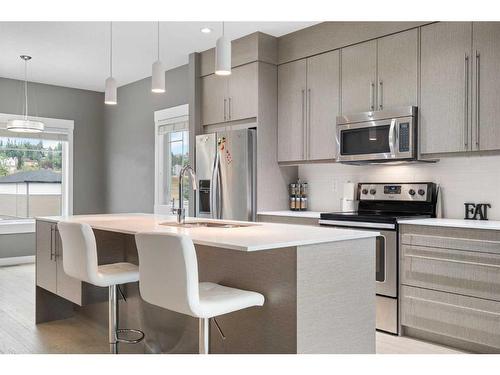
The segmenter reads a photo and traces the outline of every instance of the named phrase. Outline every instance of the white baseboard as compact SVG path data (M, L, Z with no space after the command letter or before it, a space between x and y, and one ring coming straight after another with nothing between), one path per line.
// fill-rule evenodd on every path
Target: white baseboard
M24 256L16 257L0 258L0 266L6 266L24 264L30 263L34 263L35 261L35 257L34 255L32 256Z

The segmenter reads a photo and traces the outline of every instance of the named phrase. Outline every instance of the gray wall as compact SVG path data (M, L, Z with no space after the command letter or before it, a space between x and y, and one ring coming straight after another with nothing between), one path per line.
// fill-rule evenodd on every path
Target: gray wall
M104 170L103 148L104 120L103 93L42 84L30 84L31 99L29 104L37 116L64 119L74 120L74 127L73 210L74 214L103 213L105 209ZM22 113L22 81L0 78L0 113Z
M106 206L106 212L110 213L131 212L153 212L154 200L154 111L169 107L188 103L189 95L188 64L166 72L166 94L154 94L150 91L151 79L147 78L118 88L118 105L105 107L105 127L104 138Z
M103 145L104 123L103 93L42 84L30 84L31 95L29 104L37 116L74 120L74 165L73 210L75 214L100 213L105 212L104 158ZM34 235L24 234L0 235L0 257L8 257L34 255L35 251L35 244ZM22 81L0 78L0 113L22 113Z

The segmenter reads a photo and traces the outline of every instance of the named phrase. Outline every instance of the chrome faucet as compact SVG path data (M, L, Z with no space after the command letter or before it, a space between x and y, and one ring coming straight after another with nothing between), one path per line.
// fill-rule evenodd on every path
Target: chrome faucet
M185 224L185 209L183 206L183 184L184 186L183 178L186 172L188 172L191 178L193 191L197 190L196 176L193 168L189 165L185 165L181 170L179 174L179 207L174 211L177 215L177 224Z

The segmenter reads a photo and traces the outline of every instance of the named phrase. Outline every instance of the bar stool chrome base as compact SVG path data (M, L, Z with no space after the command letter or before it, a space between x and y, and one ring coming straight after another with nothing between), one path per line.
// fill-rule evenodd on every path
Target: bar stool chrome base
M118 343L136 344L140 342L144 339L145 335L141 330L135 329L118 328L118 306L117 289L117 285L110 285L109 288L109 336L110 354L118 354ZM128 333L133 333L138 335L138 339L127 339L118 336L121 334L126 334Z

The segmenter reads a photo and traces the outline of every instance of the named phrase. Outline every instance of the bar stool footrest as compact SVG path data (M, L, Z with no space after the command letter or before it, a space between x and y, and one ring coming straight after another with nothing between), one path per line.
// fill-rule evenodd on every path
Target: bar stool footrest
M143 334L145 333L140 330L134 329L117 329L116 332L117 342L124 343L132 344L136 344L140 342L144 339L145 335ZM120 334L128 334L126 333L131 333L139 335L140 336L136 339L127 339L119 337Z

